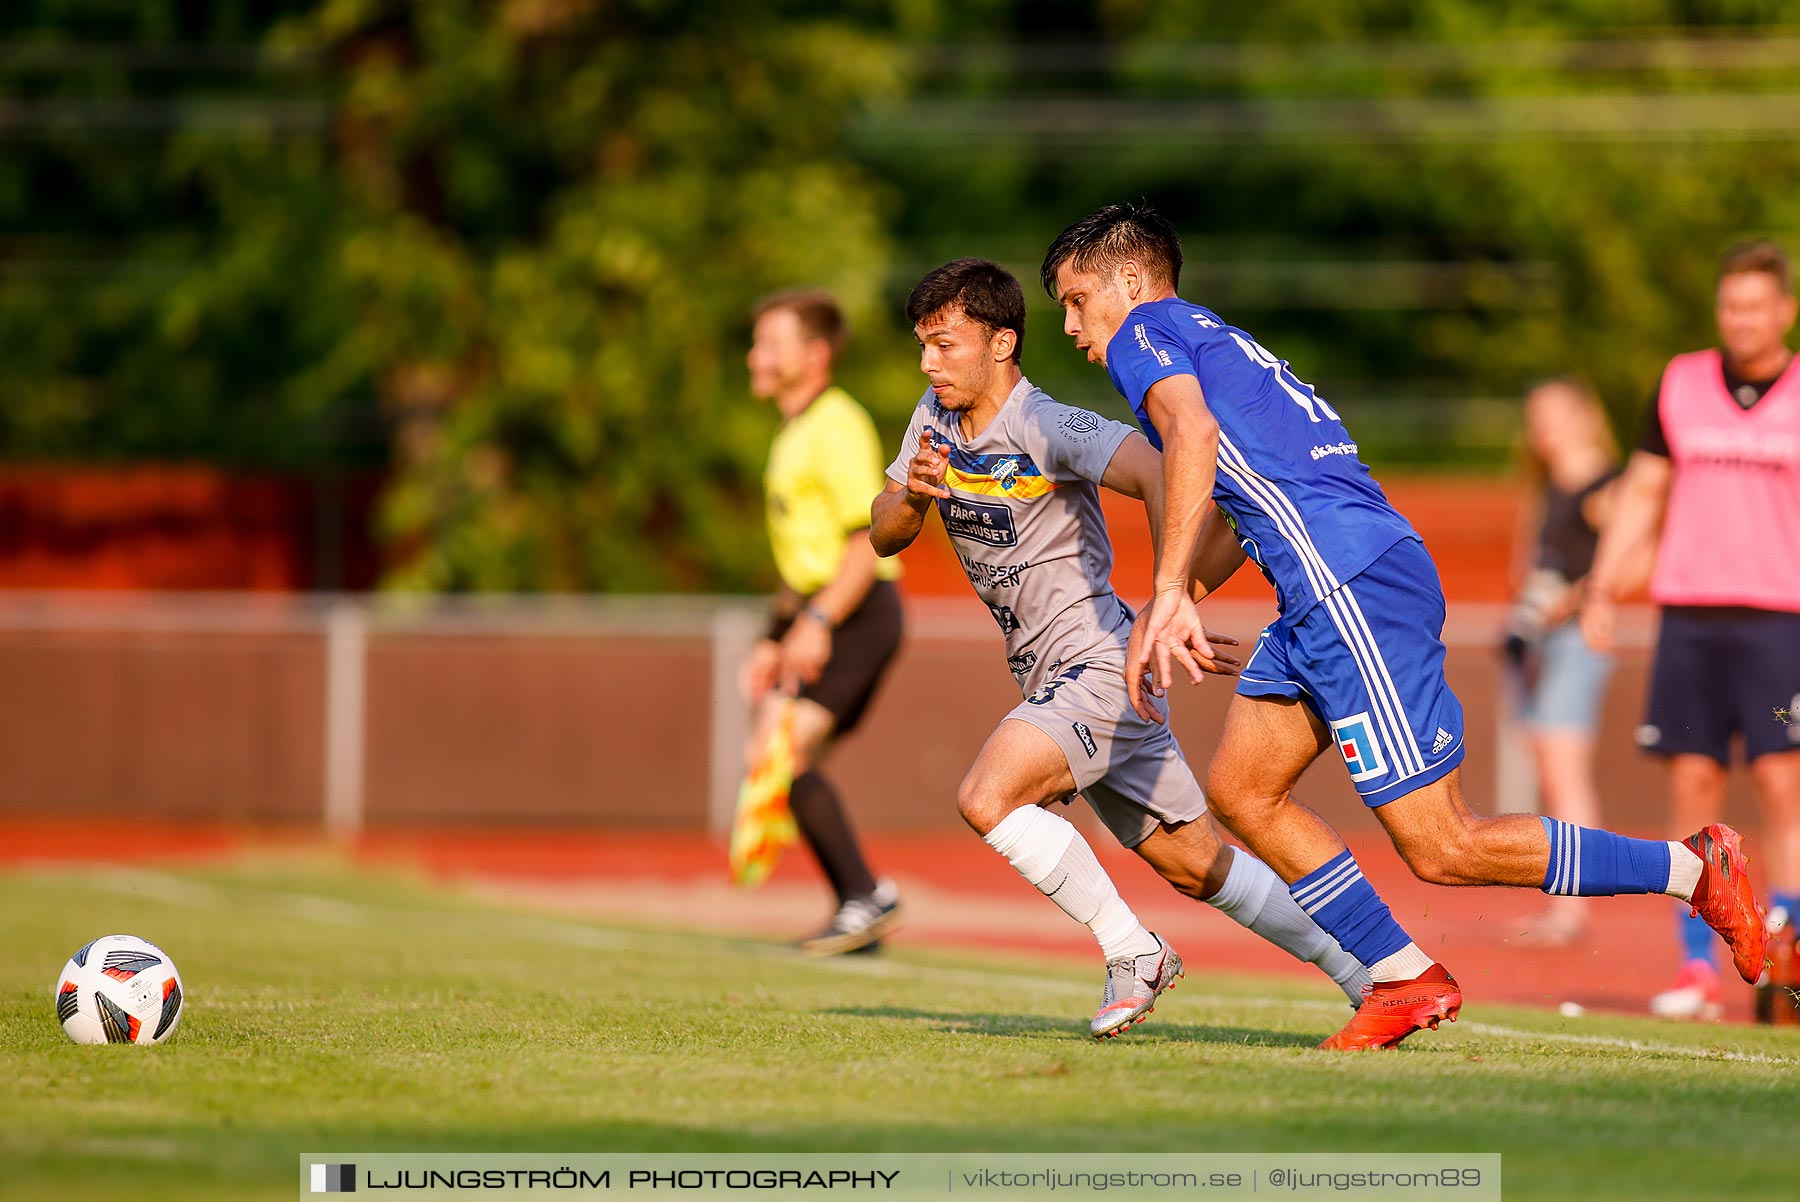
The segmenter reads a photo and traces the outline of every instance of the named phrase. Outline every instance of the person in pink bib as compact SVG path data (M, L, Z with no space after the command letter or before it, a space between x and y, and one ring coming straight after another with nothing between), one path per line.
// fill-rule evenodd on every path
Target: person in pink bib
M1634 550L1656 540L1650 594L1662 616L1641 745L1669 762L1675 826L1683 830L1719 819L1733 740L1741 741L1764 817L1771 931L1794 921L1800 896L1800 618L1800 374L1786 340L1796 321L1796 300L1788 258L1776 243L1758 240L1734 247L1720 263L1715 311L1722 348L1677 355L1665 369L1638 445L1618 486L1614 512L1599 542L1582 615L1583 634L1598 651L1611 649L1616 601L1627 583ZM1716 1018L1721 1012L1720 981L1707 928L1688 915L1682 926L1684 962L1673 987L1652 999L1651 1010L1668 1017Z

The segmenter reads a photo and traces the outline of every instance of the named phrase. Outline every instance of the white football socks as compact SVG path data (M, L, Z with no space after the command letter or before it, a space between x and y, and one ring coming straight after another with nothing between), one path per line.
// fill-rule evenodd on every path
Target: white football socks
M1371 978L1367 970L1304 912L1274 872L1265 864L1240 848L1231 848L1232 861L1224 884L1206 903L1299 960L1315 964L1341 988L1353 1005L1359 1003Z
M1704 861L1682 842L1669 841L1671 859L1669 880L1664 893L1685 902L1690 902L1704 869Z
M1121 898L1084 838L1068 820L1039 806L1027 805L1012 812L983 837L985 842L1005 858L1025 879L1093 933L1106 960L1153 953L1159 945Z
M1369 966L1373 980L1378 982L1409 981L1421 975L1435 963L1431 957L1422 951L1415 943L1409 942L1405 947L1384 958L1374 965Z

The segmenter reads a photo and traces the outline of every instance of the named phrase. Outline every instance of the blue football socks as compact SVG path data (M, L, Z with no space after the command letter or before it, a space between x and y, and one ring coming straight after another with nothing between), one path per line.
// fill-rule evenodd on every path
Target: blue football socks
M1660 893L1668 888L1672 856L1667 841L1637 839L1594 828L1585 828L1543 816L1542 820L1550 843L1550 857L1541 889L1548 894L1590 896Z
M1390 909L1365 878L1351 853L1347 850L1289 886L1290 893L1305 912L1344 949L1364 965L1374 965L1406 947L1413 941L1393 918Z

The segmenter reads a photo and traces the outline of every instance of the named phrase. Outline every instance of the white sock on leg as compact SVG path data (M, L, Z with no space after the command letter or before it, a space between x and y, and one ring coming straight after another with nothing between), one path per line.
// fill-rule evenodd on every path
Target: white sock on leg
M1665 893L1682 901L1691 902L1693 893L1698 884L1704 868L1704 862L1691 849L1681 842L1669 841L1671 860L1669 881Z
M1418 977L1433 965L1434 961L1414 943L1409 942L1405 947L1380 960L1377 964L1369 966L1372 978L1378 982L1406 981Z
M1083 836L1065 819L1038 806L1023 806L1011 813L984 836L984 841L1007 859L1025 879L1077 921L1090 928L1107 960L1152 953L1158 944L1120 897Z
M1226 880L1215 895L1205 902L1301 961L1315 964L1339 986L1353 1004L1359 1003L1370 980L1369 972L1299 907L1282 881L1267 865L1240 848L1234 848Z

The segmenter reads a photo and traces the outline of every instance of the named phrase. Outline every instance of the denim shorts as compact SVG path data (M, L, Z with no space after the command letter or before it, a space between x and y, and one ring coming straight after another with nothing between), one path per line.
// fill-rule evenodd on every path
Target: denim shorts
M1524 694L1518 718L1525 724L1540 730L1550 729L1591 733L1597 729L1606 686L1614 665L1613 656L1589 649L1581 634L1578 622L1572 619L1551 629L1534 656L1535 668Z

